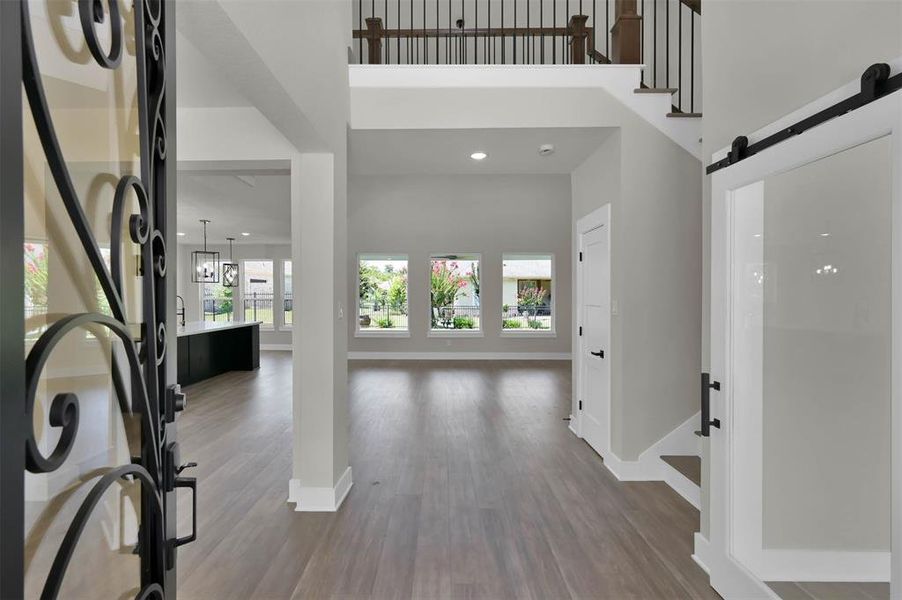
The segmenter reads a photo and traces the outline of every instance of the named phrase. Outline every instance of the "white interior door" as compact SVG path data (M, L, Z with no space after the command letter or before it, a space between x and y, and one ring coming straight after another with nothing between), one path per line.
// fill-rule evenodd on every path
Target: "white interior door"
M719 172L712 177L712 234L711 377L720 383L720 390L711 392L712 414L723 426L711 432L711 583L726 598L770 597L774 593L764 582L891 582L891 598L902 597L902 442L902 390L899 360L902 339L902 94L894 94L822 125Z
M583 373L584 389L583 411L580 418L583 438L604 458L608 455L610 446L610 264L609 223L605 223L581 235L582 261L581 311L583 327L580 348L581 369Z

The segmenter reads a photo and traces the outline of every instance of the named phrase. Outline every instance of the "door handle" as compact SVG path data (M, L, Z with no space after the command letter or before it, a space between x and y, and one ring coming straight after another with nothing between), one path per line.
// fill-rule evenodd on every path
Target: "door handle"
M710 380L710 373L701 373L701 430L694 433L701 437L710 437L710 427L721 428L721 423L719 419L711 419L710 412L710 390L713 389L719 392L720 388L720 382Z
M590 354L594 356L596 356L600 358L604 358L604 351L602 350L597 351L599 352L594 352L590 351Z

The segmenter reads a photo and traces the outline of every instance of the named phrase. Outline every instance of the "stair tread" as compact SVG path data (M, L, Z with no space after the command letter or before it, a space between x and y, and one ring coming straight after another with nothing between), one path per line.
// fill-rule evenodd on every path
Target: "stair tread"
M674 118L701 118L703 113L697 113L675 112L671 112L667 114L667 117Z
M660 457L662 460L695 484L701 486L701 460L699 456L691 455L665 455Z
M647 94L667 94L671 95L675 94L679 90L676 88L655 88L642 87L634 89L634 93Z

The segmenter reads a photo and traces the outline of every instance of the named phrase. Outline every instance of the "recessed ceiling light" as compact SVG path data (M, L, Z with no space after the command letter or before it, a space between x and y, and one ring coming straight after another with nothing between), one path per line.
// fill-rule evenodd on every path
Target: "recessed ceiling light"
M177 236L182 237L184 237L186 234L183 232L177 232Z
M539 147L538 152L540 156L548 156L554 153L555 149L553 144L544 144Z
M479 161L484 160L488 156L486 152L480 151L475 151L477 152L473 152L470 156L471 159Z
M248 232L242 232L241 235L247 237L245 236L250 236L250 233Z
M827 232L820 233L820 236L823 237L829 237L830 235L830 233L828 232Z

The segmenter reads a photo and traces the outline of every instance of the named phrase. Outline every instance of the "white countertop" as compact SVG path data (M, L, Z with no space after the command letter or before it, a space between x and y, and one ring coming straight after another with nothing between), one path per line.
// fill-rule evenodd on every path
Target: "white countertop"
M177 330L177 337L180 337L210 332L224 330L246 327L254 325L260 325L262 321L252 321L248 322L234 321L202 321L198 322L188 322L183 327L179 326Z

